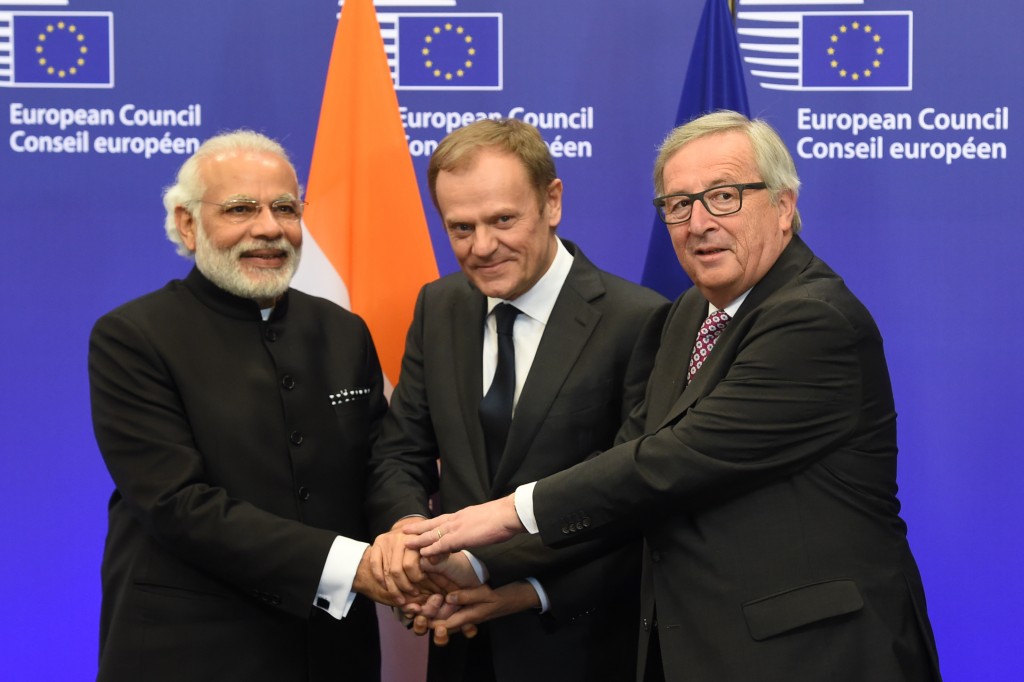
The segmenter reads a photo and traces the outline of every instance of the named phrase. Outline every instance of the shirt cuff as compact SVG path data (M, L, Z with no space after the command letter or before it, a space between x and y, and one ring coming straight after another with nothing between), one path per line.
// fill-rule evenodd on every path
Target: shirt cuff
M481 585L482 584L486 583L489 577L489 574L484 563L479 560L470 552L466 550L462 550L462 553L467 557Z
M534 589L537 594L541 604L538 612L542 614L547 612L550 607L550 603L545 591L539 582L535 578L527 577L525 579Z
M333 542L324 567L314 602L315 606L325 611L334 618L340 620L346 616L356 596L352 589L353 584L359 565L369 544L340 536L336 536Z
M539 533L539 527L534 515L533 498L533 494L536 482L531 482L517 487L514 498L514 503L517 514L525 529L531 534L535 534Z

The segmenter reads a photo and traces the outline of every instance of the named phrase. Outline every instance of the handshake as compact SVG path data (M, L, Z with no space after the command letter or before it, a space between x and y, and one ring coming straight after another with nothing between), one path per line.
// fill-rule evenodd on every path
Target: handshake
M411 629L419 636L433 630L433 642L441 647L448 643L450 634L460 632L467 637L476 636L478 624L499 617L541 606L540 596L529 581L518 581L493 588L481 579L467 553L456 551L423 557L419 550L408 547L417 538L403 530L404 526L425 522L421 517L410 517L397 521L391 530L378 536L361 561L354 586L355 590L377 601L400 609L405 618L411 620Z

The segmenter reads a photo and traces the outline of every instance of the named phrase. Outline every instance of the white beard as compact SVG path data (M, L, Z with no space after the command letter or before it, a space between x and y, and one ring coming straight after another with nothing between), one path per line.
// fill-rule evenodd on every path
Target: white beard
M295 248L284 236L271 242L252 240L240 242L228 249L220 249L210 242L201 224L196 224L195 265L205 277L220 288L234 295L262 303L274 300L286 292L298 266L301 255L301 248ZM279 249L288 254L286 264L278 269L243 268L240 254L257 249Z

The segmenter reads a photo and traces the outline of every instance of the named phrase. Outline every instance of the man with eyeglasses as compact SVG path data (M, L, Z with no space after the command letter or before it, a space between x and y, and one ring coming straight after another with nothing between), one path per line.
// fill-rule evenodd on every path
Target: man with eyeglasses
M798 178L790 152L769 124L731 112L716 112L677 128L663 142L655 166L656 202L680 262L695 284L670 310L644 402L627 427L631 440L561 473L522 486L503 499L409 526L410 546L429 556L505 540L528 529L552 547L589 539L625 526L642 528L646 543L637 680L797 680L802 681L939 680L939 669L921 578L908 544L896 494L896 414L880 335L868 311L799 237Z
M196 265L186 277L116 309L97 321L90 340L89 363L93 421L98 445L116 488L109 502L109 527L101 572L103 589L98 680L379 680L380 656L374 604L356 591L387 601L368 568L363 496L366 462L386 406L375 348L363 320L331 303L288 288L301 254L303 204L294 168L279 143L249 130L212 137L183 165L164 197L167 237Z

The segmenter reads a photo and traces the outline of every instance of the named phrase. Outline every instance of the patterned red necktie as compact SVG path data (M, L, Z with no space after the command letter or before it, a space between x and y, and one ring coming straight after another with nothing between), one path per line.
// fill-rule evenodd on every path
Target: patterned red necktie
M717 311L709 315L699 330L690 361L687 376L687 383L689 383L707 359L718 338L731 319L729 315L723 311Z

